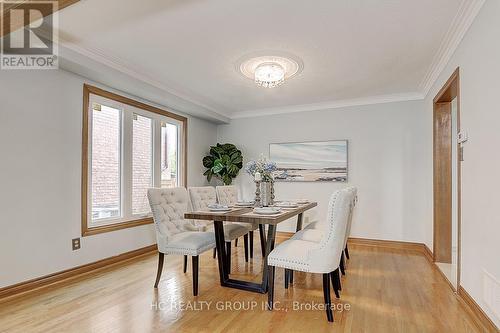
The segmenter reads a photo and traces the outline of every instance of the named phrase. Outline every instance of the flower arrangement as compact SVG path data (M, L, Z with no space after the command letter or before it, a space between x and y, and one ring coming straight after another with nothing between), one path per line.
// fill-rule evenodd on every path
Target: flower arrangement
M256 178L258 178L254 176L258 173L264 182L272 182L274 178L273 177L273 172L277 170L276 162L269 161L262 155L258 160L252 160L247 163L245 167L245 171L250 175Z

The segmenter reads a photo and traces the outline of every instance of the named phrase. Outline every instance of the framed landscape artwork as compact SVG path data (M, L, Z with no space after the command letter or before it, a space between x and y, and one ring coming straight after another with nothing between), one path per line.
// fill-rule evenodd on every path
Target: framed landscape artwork
M269 155L271 160L276 162L277 168L274 175L276 181L307 182L320 182L324 181L333 182L347 182L348 168L348 140L336 140L334 141L302 142L292 143L271 143Z

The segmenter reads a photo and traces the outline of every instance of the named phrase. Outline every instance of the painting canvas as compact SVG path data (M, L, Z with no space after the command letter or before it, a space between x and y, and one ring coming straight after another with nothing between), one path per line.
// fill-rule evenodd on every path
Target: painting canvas
M319 181L346 182L348 169L348 145L347 140L337 140L335 141L307 142L293 143L274 143L270 144L270 159L277 163L277 169L274 173L275 181L282 181L306 182Z

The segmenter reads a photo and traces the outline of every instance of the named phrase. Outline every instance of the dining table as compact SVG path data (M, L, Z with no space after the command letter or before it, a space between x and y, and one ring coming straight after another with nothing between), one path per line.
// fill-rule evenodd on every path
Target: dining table
M274 247L276 236L276 232L278 224L291 218L297 216L296 231L302 230L303 213L317 206L317 202L309 202L296 205L298 207L282 208L278 213L265 215L256 213L252 207L239 207L235 206L229 207L229 210L225 212L205 210L185 213L185 219L198 220L213 221L216 245L220 283L221 286L231 288L260 293L267 293L268 289L268 268L267 257ZM225 250L224 227L224 223L236 223L241 223L258 224L262 231L267 224L267 235L264 240L262 239L264 249L262 279L260 283L235 279L230 278L226 249ZM261 238L265 235L261 232Z

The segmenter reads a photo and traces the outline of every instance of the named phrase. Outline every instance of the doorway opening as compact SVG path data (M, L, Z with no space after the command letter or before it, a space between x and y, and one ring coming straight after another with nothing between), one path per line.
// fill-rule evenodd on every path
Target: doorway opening
M433 250L434 261L456 292L460 283L460 235L461 169L462 149L458 141L458 135L460 131L460 109L459 68L457 68L450 78L439 92L434 99L433 116L433 155L434 165L433 169L434 197L434 217Z

